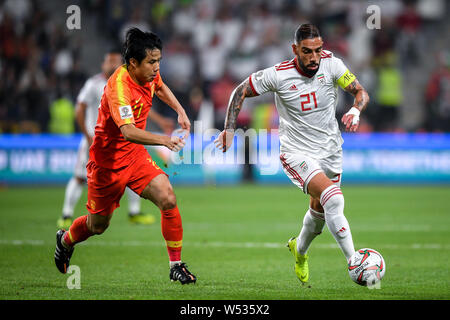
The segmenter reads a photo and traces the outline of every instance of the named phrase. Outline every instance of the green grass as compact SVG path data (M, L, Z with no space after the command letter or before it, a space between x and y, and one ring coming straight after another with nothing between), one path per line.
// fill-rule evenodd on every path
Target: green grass
M327 230L314 241L310 249L310 286L301 286L293 271L293 258L284 245L290 237L298 234L308 202L304 194L293 186L261 186L245 185L236 187L175 187L184 227L183 259L198 277L197 285L182 286L168 280L168 259L159 224L159 213L151 203L143 202L143 210L157 214L158 223L148 227L130 225L127 220L126 198L122 198L122 205L115 213L109 229L102 236L96 236L77 246L71 264L79 266L81 271L81 290L69 290L65 284L69 276L60 274L54 265L53 256L55 243L56 221L60 213L64 192L64 188L8 188L0 190L0 299L267 299L286 300L311 299L450 299L449 259L450 255L450 212L447 204L450 194L450 187L390 187L343 186L346 203L346 215L350 223L356 248L370 247L380 251L386 260L387 270L380 290L371 290L355 285L348 276L345 259ZM86 191L76 209L77 214L85 213Z

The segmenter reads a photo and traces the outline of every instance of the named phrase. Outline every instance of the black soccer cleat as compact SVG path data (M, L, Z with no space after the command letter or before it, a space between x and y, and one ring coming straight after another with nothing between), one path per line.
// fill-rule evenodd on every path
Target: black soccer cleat
M181 263L175 265L170 268L170 279L171 281L175 281L179 280L182 285L196 282L196 276L195 276L187 269L187 265L185 263Z
M74 250L73 248L69 250L63 246L62 242L61 242L64 235L65 231L63 228L56 233L56 247L54 257L56 266L60 272L65 274L66 273L69 266L70 259L72 255Z

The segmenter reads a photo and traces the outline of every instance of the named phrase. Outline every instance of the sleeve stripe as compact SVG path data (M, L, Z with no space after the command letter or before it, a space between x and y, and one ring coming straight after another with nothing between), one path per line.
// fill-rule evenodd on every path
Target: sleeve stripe
M119 104L121 106L123 106L127 105L126 98L125 100L124 90L123 86L122 77L125 72L125 68L121 68L116 78L117 92Z
M250 74L249 79L249 83L252 90L255 95L259 95L259 94L255 89L252 82L252 77Z

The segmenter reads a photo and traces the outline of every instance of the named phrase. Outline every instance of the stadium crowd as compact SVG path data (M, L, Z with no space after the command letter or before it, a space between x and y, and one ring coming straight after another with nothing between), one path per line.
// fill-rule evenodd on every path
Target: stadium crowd
M371 1L381 7L381 29L369 29L366 24L368 17L366 2L337 0L331 2L319 0L298 1L264 0L253 1L235 0L218 1L206 0L137 1L115 0L79 0L78 4L87 15L82 18L95 20L96 33L83 34L84 37L101 36L113 47L122 42L126 30L132 26L157 33L163 40L163 56L161 74L187 111L191 121L203 120L203 127L222 128L226 106L231 92L236 85L251 73L292 57L291 46L294 31L300 23L311 22L318 26L325 43L324 47L343 59L370 94L371 100L367 112L363 114L360 131L425 131L450 132L450 50L448 40L448 4L443 0L411 0ZM68 30L64 24L55 22L54 15L59 14L42 5L42 0L6 0L0 3L0 133L36 133L40 132L71 133L77 131L74 118L74 107L77 95L86 79L99 71L99 61L92 61L90 68L83 68L83 37L76 36L78 31ZM277 127L276 111L270 97L265 96L253 100L245 106L239 117L240 127L267 128ZM352 102L351 95L342 93L337 110L338 117L347 111ZM156 100L154 108L169 117L176 114ZM411 103L411 93L415 93L417 98Z

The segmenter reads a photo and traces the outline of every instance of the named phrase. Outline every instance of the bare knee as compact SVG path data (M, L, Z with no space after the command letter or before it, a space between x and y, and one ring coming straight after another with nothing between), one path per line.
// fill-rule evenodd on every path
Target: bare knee
M177 204L176 201L176 197L174 193L171 190L166 193L166 195L160 200L159 205L160 209L163 210L169 210L175 208Z
M104 217L99 218L97 217L89 219L91 217L88 217L88 220L87 225L89 229L89 230L92 234L99 235L103 233L109 227L109 223L110 223L109 219Z
M324 211L324 210L321 204L320 205L320 200L312 197L310 199L310 208L318 212L323 213Z
M95 224L91 225L90 230L93 234L98 235L102 234L108 228L109 224L109 222L105 224Z

